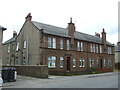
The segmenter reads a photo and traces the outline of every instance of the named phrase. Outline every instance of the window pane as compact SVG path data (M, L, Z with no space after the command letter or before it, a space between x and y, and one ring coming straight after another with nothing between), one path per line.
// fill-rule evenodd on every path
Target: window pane
M76 60L77 59L73 58L73 67L77 66L76 65Z
M64 58L62 57L60 57L60 67L63 67L63 62Z
M53 48L56 48L56 38L53 38Z
M51 37L48 37L48 48L51 48L52 46L52 41Z
M60 39L60 49L63 49L63 41L64 40Z
M24 41L24 45L23 48L26 48L27 43L28 42Z
M98 53L98 45L96 45L96 53Z
M17 43L16 51L18 51L19 45L19 43Z
M100 53L102 53L102 45L100 45Z
M56 57L54 56L49 56L48 59L48 67L56 67Z
M81 42L81 51L83 51L83 42Z
M70 42L71 41L67 40L67 50L70 50Z
M81 48L80 43L80 42L77 42L77 50L80 51L80 46Z

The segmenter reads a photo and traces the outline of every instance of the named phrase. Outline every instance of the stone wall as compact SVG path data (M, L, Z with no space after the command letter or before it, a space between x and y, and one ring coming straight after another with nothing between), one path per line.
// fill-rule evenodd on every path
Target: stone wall
M34 66L24 66L18 65L20 66L3 66L3 68L8 67L12 67L16 68L17 72L18 75L22 75L34 77L43 78L48 78L48 67L44 65Z

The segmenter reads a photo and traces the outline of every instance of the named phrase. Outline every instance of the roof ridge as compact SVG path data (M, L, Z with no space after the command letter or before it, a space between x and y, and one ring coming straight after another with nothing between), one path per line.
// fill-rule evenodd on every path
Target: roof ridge
M49 24L39 22L35 21L31 21L33 22L46 25L58 28L66 29L68 28L64 28L62 27L56 26Z

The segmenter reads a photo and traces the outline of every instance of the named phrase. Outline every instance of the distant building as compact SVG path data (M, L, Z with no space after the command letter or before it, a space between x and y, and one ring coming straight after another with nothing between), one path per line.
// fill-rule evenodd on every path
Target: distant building
M103 29L102 33L102 37L100 37L100 33L99 35L97 32L95 36L86 34L76 31L75 25L72 21L72 18L71 18L67 28L63 28L38 22L32 21L32 17L29 13L26 18L26 20L18 35L14 32L13 37L13 38L7 41L3 44L3 64L6 65L48 65L49 71L49 73L57 74L60 73L73 72L78 73L82 73L86 72L89 68L94 68L97 70L106 71L111 71L113 70L115 61L114 56L114 45L106 41L106 33L104 29Z

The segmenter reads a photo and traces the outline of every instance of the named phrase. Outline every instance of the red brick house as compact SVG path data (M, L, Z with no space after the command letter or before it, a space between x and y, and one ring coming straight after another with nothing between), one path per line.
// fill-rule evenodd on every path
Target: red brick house
M58 74L65 73L63 74L70 72L78 74L88 73L91 69L102 72L112 71L114 67L114 61L115 63L114 54L114 45L106 41L106 33L104 29L103 29L102 33L102 37L100 37L100 34L96 33L96 36L90 35L76 31L75 25L72 21L72 17L70 20L70 23L68 23L68 27L67 28L63 28L38 22L32 21L32 17L30 13L26 18L26 20L24 24L16 38L15 42L15 46L17 49L17 51L15 51L15 57L14 64L17 65L48 65L49 71L49 73L54 74ZM20 62L16 64L16 60ZM3 44L6 45L6 43Z

